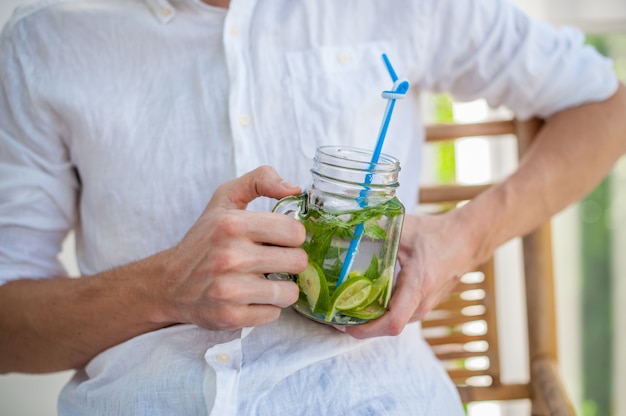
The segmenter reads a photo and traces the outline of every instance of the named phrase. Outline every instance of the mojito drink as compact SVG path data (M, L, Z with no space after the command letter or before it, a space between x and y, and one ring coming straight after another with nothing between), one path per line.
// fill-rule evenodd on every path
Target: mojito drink
M299 312L316 321L338 325L357 325L379 317L386 311L391 292L404 208L398 199L395 197L379 205L343 212L327 212L310 205L306 212L298 214L300 220L306 227L307 237L303 247L308 254L309 260L308 267L295 278L300 290L300 296L294 308ZM340 284L338 284L350 242L355 236L355 229L359 224L363 224L362 238L355 253L349 270Z

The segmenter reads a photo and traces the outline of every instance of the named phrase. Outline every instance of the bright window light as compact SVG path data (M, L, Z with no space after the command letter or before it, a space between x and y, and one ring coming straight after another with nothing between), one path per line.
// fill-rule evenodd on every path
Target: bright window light
M489 116L490 109L486 101L481 99L481 100L466 102L455 102L453 105L453 112L455 121L459 123L468 123L485 121Z
M465 360L465 367L470 370L486 370L489 366L489 359L486 357L471 357Z
M459 140L455 145L457 181L462 184L476 184L487 183L491 179L492 171L489 142L484 138L477 137ZM470 101L472 102L453 103L453 110L454 118L457 123L468 123L486 121L489 117L489 106L485 100Z
M481 321L476 321L470 322L463 324L462 329L463 334L470 335L484 335L487 331L487 323L483 320L479 320Z
M489 143L487 139L477 137L459 140L455 145L456 165L457 179L459 183L466 184L477 184L486 183L490 180L492 172Z
M482 402L478 403L472 403L468 404L468 416L503 416L502 409L499 403L489 402Z

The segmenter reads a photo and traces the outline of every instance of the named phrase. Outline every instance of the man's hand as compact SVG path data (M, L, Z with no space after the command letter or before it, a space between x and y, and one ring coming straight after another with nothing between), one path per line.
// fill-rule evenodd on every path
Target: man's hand
M618 158L626 152L626 120L623 116L626 109L626 87L620 85L614 95L605 101L587 104L561 111L548 119L521 161L517 170L503 181L491 187L469 203L445 214L432 216L406 216L399 254L401 268L387 313L377 320L359 327L346 328L346 332L356 337L367 337L399 334L408 322L422 319L454 286L461 275L487 260L499 246L512 238L526 234L568 205L580 199L597 185L607 174Z
M129 264L81 278L17 279L0 287L0 372L48 372L83 366L98 353L135 336L177 323L193 323L209 329L233 329L267 323L277 318L281 309L295 302L298 296L298 286L292 282L266 280L262 273L277 272L299 273L307 266L307 255L298 247L305 239L305 228L293 218L279 214L250 212L245 210L247 203L260 196L279 198L301 192L299 188L284 183L272 168L263 167L219 187L203 213L177 246Z
M264 273L278 272L299 273L307 266L307 255L299 246L305 241L305 230L302 224L290 217L275 213L246 211L247 204L258 197L264 196L278 199L301 192L300 188L285 183L271 167L262 167L220 186L202 214L180 243L170 251L171 266L160 283L167 311L164 319L168 321L192 323L208 329L233 329L264 324L277 319L281 309L294 303L298 297L298 288L295 283L286 281L271 281L264 278Z
M410 215L405 218L398 256L401 269L396 279L394 291L389 304L388 312L380 318L364 325L346 328L346 332L355 337L360 338L384 335L397 335L402 331L407 323L421 319L431 310L455 287L461 275L473 267L472 250L463 237L461 225L457 223L456 212L439 215L426 215L422 216Z

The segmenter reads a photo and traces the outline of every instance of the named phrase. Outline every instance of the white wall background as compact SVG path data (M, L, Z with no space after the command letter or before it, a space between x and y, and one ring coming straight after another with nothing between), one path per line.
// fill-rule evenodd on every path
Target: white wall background
M579 294L577 265L570 260L577 258L578 247L575 226L577 219L575 206L554 219L555 259L561 367L567 387L574 400L578 402L580 395L580 354L575 342L570 341L579 339L578 319L571 319L579 314L577 302ZM575 24L590 31L610 32L615 31L626 32L626 0L515 0L515 2L534 16L551 18L556 23ZM71 375L70 371L46 375L27 375L15 374L0 376L0 416L56 416L56 397ZM34 1L35 0L0 0L0 25L4 24L16 6ZM71 255L73 241L68 239L62 258L72 274L77 274L75 263ZM616 311L616 318L622 327L626 313L624 307L615 302L620 309ZM626 250L626 231L618 234L616 244ZM626 360L623 355L618 355L617 365L624 370L621 374L626 374ZM626 384L625 377L618 372L617 388L622 389ZM621 174L619 183L624 186L625 171L623 162L620 169ZM617 270L626 271L623 257L616 266ZM621 228L626 230L626 222L624 216L620 214ZM614 212L623 214L625 202L621 201L620 209ZM626 340L621 339L615 349L619 351L619 345L626 346ZM624 397L625 391L616 391L616 397ZM623 289L620 293L626 293Z

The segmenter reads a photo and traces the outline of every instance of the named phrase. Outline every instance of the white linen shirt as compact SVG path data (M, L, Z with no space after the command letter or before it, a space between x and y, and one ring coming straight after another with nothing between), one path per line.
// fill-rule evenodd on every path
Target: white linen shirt
M373 148L386 101L379 94L392 85L380 55L387 52L398 74L411 82L410 95L396 106L384 150L401 160L399 197L412 213L417 194L423 131L418 109L421 91L449 91L460 99L486 98L492 106L507 105L520 117L547 116L564 108L608 97L618 87L609 62L584 45L582 35L573 29L555 30L542 23L531 21L510 4L496 0L343 0L233 0L228 11L191 0L46 0L18 9L3 31L0 49L0 283L21 277L44 278L64 273L56 259L62 239L72 227L77 236L77 259L83 276L128 263L175 245L199 216L218 185L266 163L274 166L285 179L307 187L312 156L320 144L341 144ZM422 338L419 324L410 324L400 336L360 340L307 320L287 308L273 324L231 332L203 330L192 325L180 325L138 336L98 355L63 389L58 406L60 415L446 415L463 414L456 390ZM269 210L276 201L259 198L249 209Z

